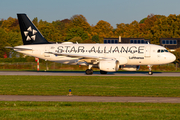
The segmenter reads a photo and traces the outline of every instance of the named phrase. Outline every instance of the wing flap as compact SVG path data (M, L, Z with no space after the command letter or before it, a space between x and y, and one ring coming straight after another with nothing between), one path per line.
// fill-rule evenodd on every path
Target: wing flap
M77 54L75 54L61 53L60 53L46 52L45 53L53 54L57 56L63 56L76 58L83 59L104 59L96 56L87 55Z

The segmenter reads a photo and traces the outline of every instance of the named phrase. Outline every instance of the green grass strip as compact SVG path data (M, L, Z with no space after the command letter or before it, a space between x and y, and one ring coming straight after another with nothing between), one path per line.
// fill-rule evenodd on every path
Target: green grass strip
M93 120L108 119L125 119L130 120L128 119L140 120L149 119L147 120L164 119L176 119L176 120L180 119L180 110L179 108L180 104L160 103L101 103L75 102L0 102L0 118L1 120L5 119L11 119L16 120L23 119L25 120L30 119L34 120L49 119L54 119L52 120L59 119L83 119L90 120L95 119Z
M0 76L0 94L3 95L67 95L70 89L72 90L72 94L74 95L83 96L83 95L90 96L141 96L164 97L180 97L180 77L129 77L109 76Z

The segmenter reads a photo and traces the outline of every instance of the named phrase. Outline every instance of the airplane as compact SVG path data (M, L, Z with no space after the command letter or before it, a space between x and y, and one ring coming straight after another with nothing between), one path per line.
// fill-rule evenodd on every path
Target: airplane
M26 14L17 14L23 42L24 45L16 46L12 49L23 54L35 57L49 61L57 62L59 63L73 65L84 65L89 67L85 72L88 76L93 74L92 68L99 68L101 74L107 74L107 72L116 72L121 68L122 70L133 71L139 70L140 65L148 65L149 69L148 75L153 75L152 68L153 65L167 64L172 62L177 58L165 48L161 46L152 44L81 44L69 42L66 42L53 44L47 41L36 27L28 17Z

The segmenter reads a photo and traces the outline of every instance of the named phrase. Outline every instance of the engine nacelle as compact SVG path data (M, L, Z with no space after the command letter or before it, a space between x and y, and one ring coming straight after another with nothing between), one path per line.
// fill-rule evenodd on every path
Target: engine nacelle
M136 71L140 69L140 66L138 65L127 65L123 66L123 65L119 67L123 70L130 71Z
M99 62L99 69L103 71L112 72L117 71L119 68L119 61L117 60L111 59L113 60L104 60Z

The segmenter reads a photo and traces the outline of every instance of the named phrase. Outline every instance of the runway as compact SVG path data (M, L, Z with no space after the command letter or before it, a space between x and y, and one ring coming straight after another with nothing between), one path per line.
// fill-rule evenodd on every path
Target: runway
M66 102L134 102L151 103L180 103L180 98L166 97L111 97L93 96L38 96L20 95L0 95L0 101L49 101Z
M30 75L39 76L37 75L42 76L165 76L176 77L180 77L180 73L172 72L154 72L154 74L152 75L148 75L148 72L136 72L138 71L133 72L127 71L128 72L122 71L114 72L110 72L107 74L100 74L100 72L99 71L95 71L94 70L93 75L86 75L84 71L45 71L47 72L43 71L38 71L40 72L34 71L0 71L0 75Z

